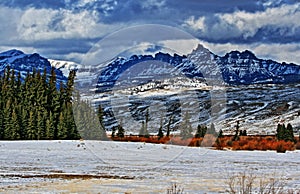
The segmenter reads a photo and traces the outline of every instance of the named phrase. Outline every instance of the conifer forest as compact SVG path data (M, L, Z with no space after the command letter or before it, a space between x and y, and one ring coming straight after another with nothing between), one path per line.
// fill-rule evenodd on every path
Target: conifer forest
M71 71L67 80L66 83L57 83L54 67L48 75L45 69L44 72L34 71L23 77L20 72L15 72L15 70L8 67L5 71L4 75L0 77L0 140L44 140L67 139L79 139L80 137L75 124L72 106L72 95L75 76L75 71Z

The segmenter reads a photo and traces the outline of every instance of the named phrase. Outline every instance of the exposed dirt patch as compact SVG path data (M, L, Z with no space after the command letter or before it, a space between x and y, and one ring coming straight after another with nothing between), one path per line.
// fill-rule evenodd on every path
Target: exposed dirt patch
M0 177L12 177L17 178L15 177L22 178L37 178L54 179L85 179L83 180L90 179L134 179L135 177L126 176L108 175L100 175L82 174L76 174L58 173L54 173L50 174L36 174L30 175L16 174L12 174L0 175Z

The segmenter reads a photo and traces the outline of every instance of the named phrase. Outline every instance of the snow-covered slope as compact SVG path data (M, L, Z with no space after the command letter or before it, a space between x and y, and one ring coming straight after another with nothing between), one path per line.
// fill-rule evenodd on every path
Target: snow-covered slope
M67 61L59 60L48 59L48 60L51 65L52 66L56 68L57 69L61 70L65 76L67 76L71 70L77 70L81 68L81 65L71 61Z

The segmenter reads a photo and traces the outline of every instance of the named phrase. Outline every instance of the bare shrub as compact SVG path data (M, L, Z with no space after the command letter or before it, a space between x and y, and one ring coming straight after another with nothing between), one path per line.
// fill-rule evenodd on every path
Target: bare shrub
M264 180L260 179L259 189L259 193L262 194L275 194L284 193L284 185L285 185L284 181L279 179L273 178L272 178L268 180Z
M242 173L244 174L235 175L229 178L229 179L227 182L229 189L226 191L232 194L247 194L252 193L252 192L254 181L256 177L251 174L247 175L245 174L247 173Z
M255 176L251 173L247 174L245 172L243 173L231 176L226 182L228 189L225 191L231 194L247 194L251 193L266 194L279 194L283 193L292 194L299 192L294 189L289 189L285 188L286 183L284 179L282 178L259 178ZM278 177L274 175L273 177Z
M175 183L174 182L171 186L171 188L167 189L167 194L184 194L184 189L179 186Z

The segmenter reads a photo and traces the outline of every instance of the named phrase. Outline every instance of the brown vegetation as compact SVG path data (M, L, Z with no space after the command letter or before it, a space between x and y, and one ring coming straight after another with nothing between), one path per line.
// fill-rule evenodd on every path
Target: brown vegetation
M275 136L242 136L236 141L232 141L232 136L224 136L226 137L219 138L219 144L218 146L214 145L219 149L223 149L225 148L235 150L264 150L262 151L269 150L275 150L278 152L292 151L296 149L295 143L290 141L278 140L277 140Z
M257 150L263 150L261 151L270 150L275 150L278 152L292 151L296 149L300 149L300 142L295 143L290 141L277 140L276 136L268 135L270 136L259 136L261 135L253 136L240 136L238 140L234 141L232 135L225 136L217 138L214 135L206 134L205 137L183 139L179 136L175 136L165 137L167 136L161 138L157 136L141 137L132 135L130 136L126 136L122 138L116 137L112 138L112 140L116 141L137 142L141 142L161 144L170 144L183 146L202 147L213 147L220 150L226 149L235 150L250 150L248 151Z

